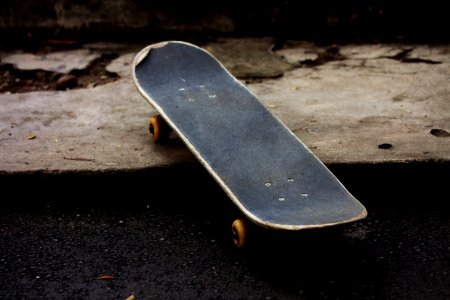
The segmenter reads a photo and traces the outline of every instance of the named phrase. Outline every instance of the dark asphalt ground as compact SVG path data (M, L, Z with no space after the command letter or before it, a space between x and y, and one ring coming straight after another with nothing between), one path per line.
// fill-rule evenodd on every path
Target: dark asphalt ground
M0 299L124 299L133 294L139 299L205 298L310 299L450 299L450 210L445 203L449 200L447 189L449 164L409 164L390 166L332 166L332 170L368 208L369 217L363 221L329 230L316 230L294 234L282 234L265 230L255 230L251 247L239 252L231 246L229 227L235 211L225 195L199 166L180 166L176 169L166 169L118 174L1 175L0 180L3 190L0 215Z

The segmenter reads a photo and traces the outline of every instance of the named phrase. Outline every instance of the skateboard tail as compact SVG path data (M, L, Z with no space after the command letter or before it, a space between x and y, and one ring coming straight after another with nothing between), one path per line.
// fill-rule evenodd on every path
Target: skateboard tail
M253 212L244 205L242 203L239 198L210 164L202 155L200 150L193 145L190 140L176 124L172 120L163 107L155 99L154 100L140 84L135 72L133 72L133 77L138 90L143 96L161 115L183 141L192 153L197 157L199 161L224 190L229 197L248 219L259 226L272 229L285 230L299 230L325 227L352 222L365 218L367 214L365 207L360 204L345 188L314 154L311 150L306 147L297 136L290 131L279 119L273 116L276 121L299 143L303 146L311 157L320 164L322 168L326 170L340 186L343 191L348 194L355 207L358 207L358 213L348 216L336 219L330 222L308 222L292 224L275 222L259 217L258 214ZM218 60L213 57L206 51L194 45L182 42L163 42L157 44L151 45L143 49L136 56L133 65L133 71L145 59L151 54L152 50L162 48L170 44L179 44L194 48L206 54L217 63L230 78L233 78L235 83L242 88L246 90L251 94L245 87L245 86L229 73Z

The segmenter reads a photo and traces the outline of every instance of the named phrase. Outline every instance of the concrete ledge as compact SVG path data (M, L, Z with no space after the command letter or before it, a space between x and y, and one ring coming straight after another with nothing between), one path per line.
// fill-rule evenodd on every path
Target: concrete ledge
M448 105L450 69L449 46L405 45L351 45L328 47L319 47L308 43L292 42L273 50L271 39L225 39L203 45L226 64L237 76L241 78L260 100L296 134L327 164L360 164L441 161L450 161L450 109ZM90 51L78 51L81 62L86 63L86 59L96 57L106 49L119 55L105 69L117 74L121 79L102 85L62 91L39 91L27 93L0 94L0 173L45 172L74 172L125 171L194 163L195 159L175 136L167 145L155 145L150 139L147 128L147 119L155 111L145 103L135 88L131 78L131 60L141 45L135 46L93 44L83 46ZM11 52L1 54L2 62L15 63ZM34 54L43 60L46 56ZM22 62L16 68L25 68Z

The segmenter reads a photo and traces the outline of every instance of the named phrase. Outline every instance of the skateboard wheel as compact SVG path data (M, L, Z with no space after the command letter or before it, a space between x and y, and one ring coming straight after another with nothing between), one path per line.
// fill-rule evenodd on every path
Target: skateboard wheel
M158 115L150 117L149 124L149 130L153 137L154 142L158 143L161 142L167 141L169 138L171 130L169 126L160 115Z
M234 244L237 248L242 248L245 246L247 239L247 221L244 219L236 219L232 224L232 236Z

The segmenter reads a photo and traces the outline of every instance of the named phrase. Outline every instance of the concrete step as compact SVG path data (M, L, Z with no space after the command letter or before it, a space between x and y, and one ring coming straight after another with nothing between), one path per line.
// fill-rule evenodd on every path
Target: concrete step
M242 39L226 38L200 44L215 55L280 119L326 164L372 164L420 162L448 162L450 158L450 109L448 102L450 91L450 46L376 44L360 45L346 45L326 47L304 42L288 42L275 49L270 38ZM4 174L38 172L50 173L71 172L120 172L196 163L195 159L175 136L165 145L153 144L148 132L148 117L156 112L145 103L134 86L131 76L131 62L136 52L144 45L94 43L67 51L26 53L19 50L0 53L4 78L16 73L14 93L8 92L8 83L2 83L0 98L0 172ZM31 83L20 76L20 72L38 72L49 74L48 84L36 87L37 91L23 92ZM63 76L74 81L73 85L62 86L55 83ZM99 58L107 53L111 59L99 63Z

